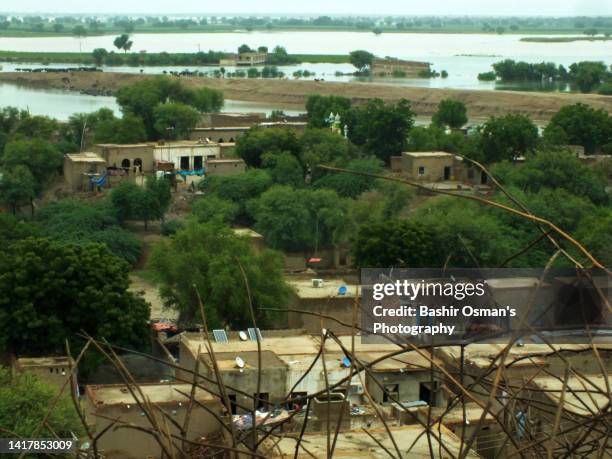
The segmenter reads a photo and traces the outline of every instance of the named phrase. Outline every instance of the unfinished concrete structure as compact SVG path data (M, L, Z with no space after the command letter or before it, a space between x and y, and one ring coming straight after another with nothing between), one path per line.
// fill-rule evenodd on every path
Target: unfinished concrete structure
M155 170L155 163L153 151L154 144L150 143L141 143L139 144L97 144L92 147L93 151L99 155L106 161L107 167L111 168L124 170L130 174L137 173L149 173Z
M91 152L84 152L80 153L64 154L63 172L64 178L73 191L88 191L90 188L90 177L98 177L106 173L106 162L102 157L95 153Z
M68 381L74 361L71 357L59 356L58 357L50 356L48 357L22 357L15 360L13 366L16 371L33 374L46 384L53 387L59 391L64 388L64 394L69 394L71 389L70 382ZM73 376L74 387L76 387L77 379L76 372Z
M241 159L224 158L226 159L208 159L205 163L206 174L212 176L221 176L234 175L242 173L246 170L246 163Z
M147 416L137 402L146 403L159 423L168 427L171 434L179 435L177 427L163 418L169 417L182 426L189 406L189 396L192 386L188 384L140 384L135 397L125 385L86 386L86 411L89 415L88 421L96 433L104 432L98 442L98 447L104 457L122 459L164 458L160 446L152 436L140 430L122 428L103 430L115 419L149 430L152 426ZM191 418L186 435L186 440L194 440L204 435L219 431L221 425L212 413L221 416L222 410L220 402L205 391L197 388L194 398L198 404L206 406L207 411L199 406L191 410ZM144 400L139 397L141 392Z

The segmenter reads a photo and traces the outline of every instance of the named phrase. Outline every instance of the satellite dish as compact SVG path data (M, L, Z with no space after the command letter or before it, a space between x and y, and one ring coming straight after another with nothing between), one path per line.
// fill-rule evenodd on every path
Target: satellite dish
M344 286L339 287L338 292L338 294L342 296L345 295L346 295L347 291L348 290L346 286L342 285Z
M240 357L238 355L235 359L236 366L241 369L244 368L245 364L244 360Z
M243 331L239 331L239 337L241 341L246 341L248 338L247 334Z

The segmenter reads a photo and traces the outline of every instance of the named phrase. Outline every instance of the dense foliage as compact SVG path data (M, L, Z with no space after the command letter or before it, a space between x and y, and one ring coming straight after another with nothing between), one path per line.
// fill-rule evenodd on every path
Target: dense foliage
M204 224L191 222L169 239L160 241L153 249L149 266L157 275L160 281L160 292L167 306L177 309L181 323L201 323L202 319L199 311L196 287L201 297L209 328L219 328L226 325L241 330L252 324L248 310L249 298L240 265L245 272L257 320L257 325L262 328L272 326L278 314L260 308L281 308L287 303L289 290L282 277L282 256L278 253L267 249L256 253L248 238L236 235L230 228L217 221Z

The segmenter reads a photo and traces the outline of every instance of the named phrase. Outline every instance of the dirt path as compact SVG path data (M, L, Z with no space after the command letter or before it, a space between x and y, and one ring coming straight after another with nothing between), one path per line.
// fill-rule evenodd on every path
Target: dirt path
M468 114L471 119L477 119L513 113L527 114L537 121L546 121L563 106L580 102L612 112L612 97L594 94L543 93L508 91L486 91L420 88L368 83L350 83L257 79L214 79L198 77L180 77L185 84L192 87L205 86L223 90L227 99L274 104L288 108L303 109L308 96L312 94L337 95L350 98L357 103L373 98L379 98L390 101L405 98L411 101L413 109L419 116L429 116L434 113L439 102L446 97L463 101L468 108ZM54 74L5 72L0 74L0 81L43 88L63 89L93 94L111 94L121 87L152 76L136 74L102 72L92 73L83 72Z

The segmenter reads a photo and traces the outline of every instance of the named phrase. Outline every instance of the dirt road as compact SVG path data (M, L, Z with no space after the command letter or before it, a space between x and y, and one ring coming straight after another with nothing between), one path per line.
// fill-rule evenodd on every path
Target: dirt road
M612 97L594 94L543 93L508 91L484 91L422 88L366 83L346 83L261 79L214 79L198 77L179 77L185 84L192 87L205 86L224 91L226 99L255 102L261 102L285 108L303 109L308 96L312 94L335 95L347 97L358 103L374 98L379 98L390 101L405 98L411 101L413 110L420 116L431 116L441 99L450 98L463 101L468 108L468 114L471 119L476 119L513 113L527 114L537 121L546 121L563 106L580 102L612 112ZM44 88L62 89L93 94L111 94L121 87L142 79L152 77L147 75L103 72L89 73L85 72L65 73L23 73L8 72L0 74L0 82L5 82Z

